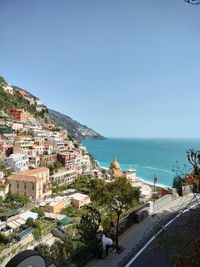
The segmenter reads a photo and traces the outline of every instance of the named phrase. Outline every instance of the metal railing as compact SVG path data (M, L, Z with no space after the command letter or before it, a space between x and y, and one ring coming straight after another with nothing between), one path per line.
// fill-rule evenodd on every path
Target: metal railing
M78 267L84 266L90 260L98 255L97 246L96 240L92 240L91 242L86 245L85 245L79 249L73 254L69 260L69 262L73 263ZM138 218L140 212L147 209L148 205L149 204L144 204L137 209L131 212L121 219L119 223L119 236L121 235L132 226L136 223L138 223L143 219L147 216L142 217L144 218ZM62 263L64 264L59 267L62 267L67 266L65 261L65 263Z

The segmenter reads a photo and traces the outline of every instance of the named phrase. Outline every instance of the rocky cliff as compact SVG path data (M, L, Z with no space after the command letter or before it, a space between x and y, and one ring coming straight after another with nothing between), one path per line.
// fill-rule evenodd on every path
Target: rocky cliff
M102 140L106 138L90 128L74 120L68 116L60 113L56 111L49 109L49 113L52 120L59 126L67 129L70 134L76 138L80 140L87 139L97 139Z

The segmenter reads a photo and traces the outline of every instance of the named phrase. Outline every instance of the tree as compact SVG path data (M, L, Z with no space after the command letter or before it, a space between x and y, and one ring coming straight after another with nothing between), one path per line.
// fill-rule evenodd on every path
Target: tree
M196 5L200 4L200 0L184 0L185 2L191 4Z
M80 217L81 210L77 209L71 205L68 206L64 209L63 209L61 213L70 217Z
M1 170L4 174L6 178L7 177L11 175L11 171L10 168L7 167L6 164L2 163L0 163L0 172Z
M29 218L26 220L26 224L28 227L32 227L35 228L37 226L33 219L34 218Z
M10 235L6 235L2 233L0 233L0 243L6 244L10 243L12 236Z
M56 171L57 173L59 169L63 168L63 166L59 161L55 161L55 162L48 166L50 171L50 175L53 175Z
M90 175L83 175L85 176L81 176L77 178L76 179L72 185L73 188L79 191L90 191L92 186L92 179Z
M187 158L190 164L192 165L193 169L193 173L196 178L200 178L200 151L196 151L193 149L189 149L191 150L187 151Z
M51 245L50 252L51 257L55 262L56 264L60 265L65 262L66 263L71 255L73 251L73 245L72 241L68 238L66 238L63 242L59 240L56 240L52 246Z
M24 205L28 204L29 200L26 196L24 196L16 194L9 193L6 197L5 202L13 202L18 203Z
M104 201L107 197L106 195L108 194L107 188L105 180L101 179L93 179L92 181L92 185L93 191L91 193L92 202L93 201L97 202L101 207L103 205Z
M1 76L0 77L0 85L5 85L6 83L5 79Z
M178 195L182 195L182 184L184 181L184 179L183 178L179 176L175 176L173 180L173 188L176 188L178 193L180 194Z
M35 228L33 232L33 237L34 235L35 240L39 241L41 238L41 230L38 226L37 228Z
M50 257L50 246L48 244L44 243L41 243L37 245L37 246L33 249L41 255L41 256L46 257Z
M119 177L121 178L117 178L114 182L109 183L105 183L105 181L101 180L94 182L96 183L96 187L95 188L91 194L91 198L95 205L99 207L101 211L104 215L105 213L108 218L108 214L112 215L114 212L116 219L116 248L118 248L119 221L122 214L123 213L133 206L138 202L140 193L139 188L133 187L132 186L128 180L124 177ZM106 222L108 221L106 217Z
M117 178L114 182L110 183L107 185L109 194L108 195L108 203L110 203L111 209L115 212L117 216L116 229L116 249L119 249L118 243L119 227L119 222L121 214L126 211L133 206L139 201L140 192L139 188L133 187L132 186L128 180L124 177L119 177L121 178Z
M159 245L164 249L168 259L169 259L170 266L185 267L189 266L194 267L200 266L200 249L199 251L200 245L200 223L199 225L200 217L199 201L195 193L192 200L192 201L188 202L186 207L183 209L188 210L187 216L181 219L184 213L179 214L181 215L177 221L175 226L173 226L167 230L159 241ZM200 151L195 151L194 149L190 149L187 153L187 157L188 161L192 167L188 168L185 164L182 171L178 165L176 167L176 175L173 182L173 187L174 187L180 190L182 185L188 184L193 186L193 192L199 192L200 174ZM181 203L179 209L182 205ZM196 203L193 201L196 200ZM194 208L195 203L196 207Z
M93 207L91 206L89 206L85 208L85 212L87 212L83 215L82 216L79 224L77 227L79 233L81 237L81 242L88 244L90 241L95 240L97 232L98 232L101 220L101 216L99 211Z
M31 209L31 211L37 213L38 215L38 219L42 219L44 216L44 214L43 209L42 211L39 207L35 207Z

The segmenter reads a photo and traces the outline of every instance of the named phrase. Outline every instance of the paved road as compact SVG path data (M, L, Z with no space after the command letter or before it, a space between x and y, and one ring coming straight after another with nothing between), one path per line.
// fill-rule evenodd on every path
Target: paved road
M170 237L176 236L177 230L179 230L181 225L184 225L191 214L192 210L198 206L196 200L193 200L190 204L190 208L181 210L180 213L166 224L167 227L157 236L152 236L148 239L145 239L141 245L140 243L140 247L135 248L126 260L122 263L121 262L121 266L130 267L161 267L159 266L166 267L170 267L173 265L170 265L169 260L164 250L159 245L159 243L162 237L166 236L166 232L170 233Z
M149 216L143 221L139 224L135 224L124 233L120 238L120 245L122 245L124 249L121 254L116 254L110 253L109 258L105 260L101 260L95 259L92 260L85 265L88 267L102 267L106 266L113 267L123 267L130 261L152 236L156 233L155 226L162 221L163 224L167 220L169 220L174 217L176 213L181 211L193 198L193 194L189 195L184 197L180 197L176 200L169 203L156 212L155 216ZM154 264L154 267L160 266ZM150 267L148 265L141 267ZM192 201L195 202L195 200Z

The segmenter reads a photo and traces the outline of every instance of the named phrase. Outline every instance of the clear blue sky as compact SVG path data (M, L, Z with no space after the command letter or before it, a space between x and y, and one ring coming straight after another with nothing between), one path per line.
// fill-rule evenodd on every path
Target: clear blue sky
M192 6L187 4L182 0L56 0L0 0L0 74L6 78L9 83L17 85L28 90L40 98L48 107L58 110L91 127L108 137L200 137L200 118L199 114L200 90L200 6Z

